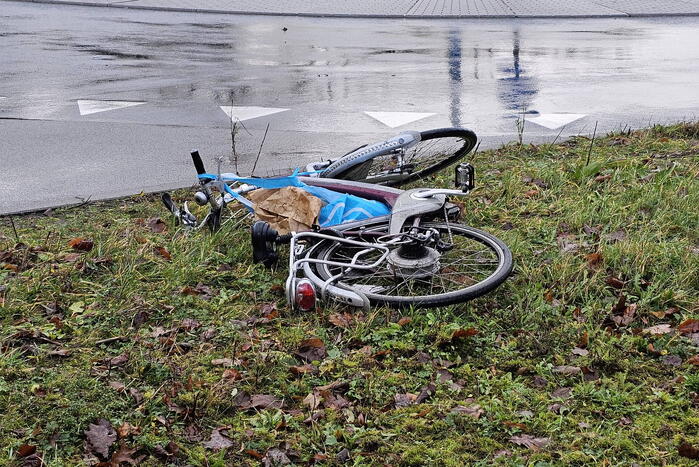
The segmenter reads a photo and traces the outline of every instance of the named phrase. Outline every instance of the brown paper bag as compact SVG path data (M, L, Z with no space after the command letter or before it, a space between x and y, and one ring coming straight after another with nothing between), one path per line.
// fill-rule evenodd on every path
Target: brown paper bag
M258 189L248 194L248 198L255 204L255 215L258 220L267 222L282 235L294 231L298 232L311 230L312 225L316 223L323 204L321 200L302 189L297 187L286 187L278 189Z

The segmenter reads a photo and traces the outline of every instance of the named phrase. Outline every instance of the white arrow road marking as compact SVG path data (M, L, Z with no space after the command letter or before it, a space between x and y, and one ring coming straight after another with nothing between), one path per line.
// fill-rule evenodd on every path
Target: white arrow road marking
M290 110L285 108L270 108L251 106L219 106L233 121L244 121L278 113Z
M435 113L400 112L373 112L365 111L364 113L387 126L394 128L401 126L429 117L436 115Z
M145 104L147 102L119 101L84 100L78 100L79 111L81 116L96 113L114 110Z
M573 122L586 116L585 114L575 114L555 113L550 114L540 114L537 116L532 118L528 118L527 121L531 122L544 127L554 130Z

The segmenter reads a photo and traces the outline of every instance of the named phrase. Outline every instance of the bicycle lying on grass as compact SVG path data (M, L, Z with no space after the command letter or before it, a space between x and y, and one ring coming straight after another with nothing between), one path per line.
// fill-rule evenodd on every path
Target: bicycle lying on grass
M235 174L208 175L197 151L191 154L202 187L194 199L201 205L208 203L212 206L206 219L200 223L186 210L180 210L166 193L163 202L184 225L195 228L205 224L214 229L220 226L221 209L235 199L252 211L255 207L241 195L259 188L299 187L331 203L359 202L356 211L365 214L342 219L319 218L319 227L312 231L280 235L265 222L257 221L251 228L254 261L270 266L278 261L278 245L289 244L289 273L285 287L287 299L292 306L305 311L315 308L317 299L331 300L366 309L373 305L433 307L464 302L489 292L505 281L512 269L512 257L507 245L489 233L456 223L462 210L447 200L447 196L464 196L474 188L474 168L469 164L459 164L455 170L455 189L437 189L417 188L406 191L386 185L398 185L419 179L456 162L476 146L476 136L469 129L445 129L422 133L407 132L383 142L359 148L337 160L309 165L313 172L289 177L259 179L239 177ZM429 141L441 147L436 152L420 150Z

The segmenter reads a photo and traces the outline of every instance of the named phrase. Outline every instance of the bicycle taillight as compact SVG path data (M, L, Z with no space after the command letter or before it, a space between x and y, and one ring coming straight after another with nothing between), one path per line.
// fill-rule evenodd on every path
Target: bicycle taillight
M295 307L302 311L310 311L315 308L316 298L316 291L309 279L300 279L296 285L295 296Z

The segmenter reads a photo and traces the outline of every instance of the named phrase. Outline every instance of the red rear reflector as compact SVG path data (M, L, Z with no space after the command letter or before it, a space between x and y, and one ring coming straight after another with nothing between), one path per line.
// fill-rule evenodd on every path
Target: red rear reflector
M296 286L295 301L296 307L302 311L309 311L315 308L316 295L315 290L311 282L307 279L301 279Z

